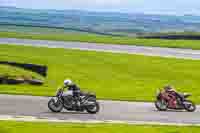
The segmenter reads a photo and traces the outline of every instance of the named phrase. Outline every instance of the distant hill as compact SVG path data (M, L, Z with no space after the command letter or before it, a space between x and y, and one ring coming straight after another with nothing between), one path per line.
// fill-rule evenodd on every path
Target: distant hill
M114 12L93 12L89 11L69 10L43 10L23 9L12 7L0 7L0 24L9 25L19 25L32 26L62 28L66 30L72 30L84 32L88 32L100 34L125 35L132 35L140 33L145 33L168 32L183 32L185 31L190 32L200 32L200 16L188 15L181 16L165 15L140 14L112 13Z

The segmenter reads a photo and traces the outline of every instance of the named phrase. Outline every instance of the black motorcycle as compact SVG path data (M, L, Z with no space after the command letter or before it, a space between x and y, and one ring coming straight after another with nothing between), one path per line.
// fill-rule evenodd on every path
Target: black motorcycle
M48 104L48 108L53 112L61 112L63 108L64 108L69 111L77 111L84 112L85 110L89 113L91 114L95 114L95 113L99 112L100 107L98 102L96 100L96 95L88 93L85 93L81 92L79 98L77 99L71 95L63 96L63 89L59 89L55 97L53 97L49 100Z

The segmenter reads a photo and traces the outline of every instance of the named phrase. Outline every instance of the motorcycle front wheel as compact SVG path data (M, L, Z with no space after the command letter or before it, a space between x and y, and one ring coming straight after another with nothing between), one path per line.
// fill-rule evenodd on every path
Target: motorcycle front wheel
M167 109L167 105L166 101L162 100L158 100L156 101L155 102L155 107L160 111L166 111Z
M62 103L59 99L55 100L55 98L53 98L49 100L48 104L48 108L53 112L61 112L63 108L63 104Z

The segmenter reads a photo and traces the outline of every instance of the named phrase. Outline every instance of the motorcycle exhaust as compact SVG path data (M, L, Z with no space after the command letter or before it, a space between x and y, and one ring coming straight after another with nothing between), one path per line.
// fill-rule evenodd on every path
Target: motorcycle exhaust
M83 105L88 106L95 106L95 103L93 102L87 102Z

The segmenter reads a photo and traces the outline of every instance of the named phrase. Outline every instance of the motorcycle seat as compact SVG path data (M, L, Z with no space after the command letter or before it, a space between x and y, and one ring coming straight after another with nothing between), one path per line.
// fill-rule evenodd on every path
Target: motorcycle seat
M183 93L183 96L186 98L192 95L188 93Z

